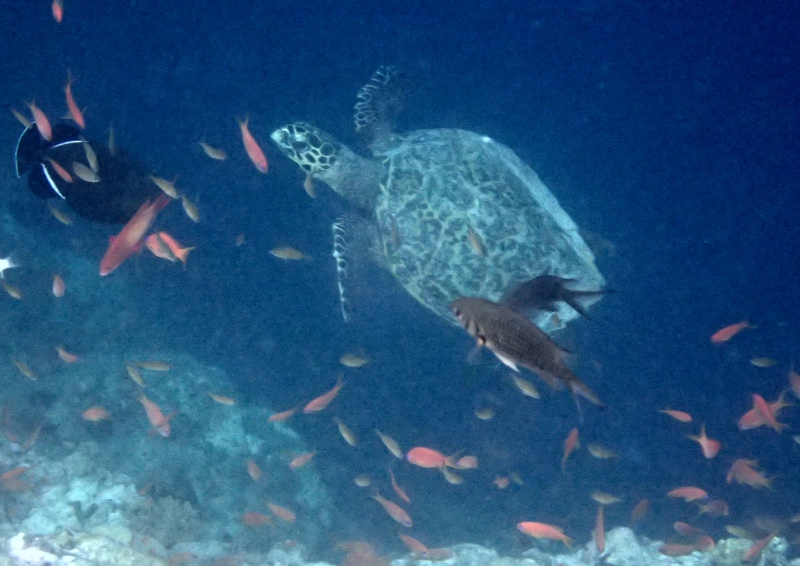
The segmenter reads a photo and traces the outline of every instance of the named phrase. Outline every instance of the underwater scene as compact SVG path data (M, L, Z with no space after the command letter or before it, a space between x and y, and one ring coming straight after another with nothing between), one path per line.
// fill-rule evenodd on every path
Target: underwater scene
M799 565L800 550L800 3L579 0L572 2L384 2L31 0L5 3L0 15L3 42L0 141L0 565L180 565L504 566Z

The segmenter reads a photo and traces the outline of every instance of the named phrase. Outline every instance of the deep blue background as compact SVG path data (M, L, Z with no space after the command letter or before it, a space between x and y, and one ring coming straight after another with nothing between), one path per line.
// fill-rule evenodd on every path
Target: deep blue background
M736 432L735 421L749 406L752 391L773 400L783 387L791 358L797 357L799 286L798 109L800 105L800 7L794 2L636 2L588 1L518 7L519 2L220 2L142 1L125 3L67 0L64 23L55 25L46 2L8 4L0 13L5 49L0 65L0 100L17 107L32 98L53 117L63 112L63 82L69 67L75 76L74 94L86 110L89 137L102 140L112 122L119 141L165 178L177 174L180 186L199 201L205 222L192 226L173 204L162 223L181 240L196 246L187 272L144 261L130 283L141 295L142 311L132 341L155 341L222 366L240 381L252 401L283 409L324 391L334 382L339 355L351 349L366 352L373 362L349 380L334 410L366 440L360 452L344 447L327 415L293 423L322 451L318 463L344 511L340 527L348 537L362 537L373 521L385 522L387 542L395 529L364 494L353 497L352 474L385 466L385 453L370 435L376 425L409 447L422 444L479 454L483 468L453 488L431 473L398 467L398 478L410 485L419 537L435 545L460 541L517 541L512 525L522 519L557 522L582 541L593 523L592 488L626 495L625 505L608 510L607 525L623 524L638 497L657 499L676 485L699 484L730 501L733 517L705 524L718 536L724 523L747 523L758 515L791 516L800 506L800 493L789 479L797 468L800 446L770 430ZM578 421L568 395L549 395L535 404L519 397L492 359L477 368L465 365L468 336L424 311L384 274L373 272L361 283L356 321L347 327L340 322L330 250L329 223L345 206L321 186L316 202L305 197L300 172L269 145L269 131L292 120L307 120L354 144L350 115L356 91L379 64L396 64L415 82L400 128L459 127L485 133L510 146L538 172L580 226L610 243L615 251L599 253L597 261L615 292L593 309L594 322L580 321L558 339L576 353L572 366L610 405L605 415L588 408L582 434L616 447L624 457L614 463L593 461L582 450L563 477L559 468L562 440ZM724 485L724 473L734 457L756 457L777 481L772 493ZM47 237L54 226L43 206L17 181L3 198L18 217ZM235 118L247 115L272 164L269 175L260 176L241 149ZM684 436L702 423L725 445L719 457L707 462ZM707 337L719 327L747 318L760 327L718 348ZM694 509L657 501L658 520L642 528L655 531L677 519L694 519ZM310 264L283 264L268 256L267 249L289 243L315 256ZM491 489L492 477L519 469L527 484L513 493ZM83 226L88 252L100 258L110 229ZM222 165L205 159L195 143L202 138L232 154ZM674 424L655 410L668 406L693 412L696 426ZM482 424L471 413L488 398L500 406L496 420ZM10 113L0 134L9 162L18 129ZM752 356L773 356L782 364L761 370L747 363ZM241 249L232 244L238 232L248 236ZM800 421L789 409L786 417L796 430Z

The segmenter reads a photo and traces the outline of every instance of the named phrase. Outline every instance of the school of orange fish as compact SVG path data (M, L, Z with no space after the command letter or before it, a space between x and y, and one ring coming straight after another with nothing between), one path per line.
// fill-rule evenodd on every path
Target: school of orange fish
M192 247L184 247L166 231L150 231L159 213L173 200L181 200L185 212L192 221L199 222L201 218L196 206L176 189L173 181L153 175L150 179L165 193L153 202L145 202L110 244L100 263L99 275L105 276L117 269L128 259L145 247L156 257L185 265ZM438 470L451 485L463 483L459 472L478 468L478 457L471 455L446 455L434 448L418 446L404 452L392 437L375 428L375 433L391 455L414 466ZM738 420L738 429L743 431L767 425L778 434L788 426L778 420L782 410L792 405L785 400L788 391L800 399L800 376L793 368L789 370L786 388L775 401L769 402L756 392L752 396L752 407ZM673 526L684 542L666 543L659 549L666 555L675 556L714 549L715 541L701 529L680 521ZM408 529L415 524L406 507L413 503L406 490L399 485L390 466L387 474L396 497L402 505L375 492L371 496L395 522ZM723 475L728 483L736 482L755 489L770 488L772 480L765 475L756 459L737 458ZM664 495L696 504L700 513L719 517L728 516L727 502L712 497L704 488L682 485ZM312 414L326 410L344 388L345 382L340 375L332 389L308 402L274 414L267 419L272 423L285 422L297 413ZM288 522L298 520L294 511L268 501L269 515L256 511L245 511L240 518L244 525L255 528L271 524L275 518ZM138 397L152 431L165 439L171 436L170 420L177 412L167 415L141 391ZM260 173L267 173L269 166L266 156L249 129L249 119L238 120L242 146L253 165ZM560 541L569 546L574 542L559 526L533 521L522 521L517 524L519 531L532 537ZM599 554L605 551L604 507L621 501L620 497L595 491L592 496L598 504L593 540ZM27 127L35 125L42 138L49 140L53 134L50 122L45 113L32 101L28 105L32 120L12 109L18 120ZM399 537L416 557L441 561L452 555L448 550L428 547L409 535L400 532ZM367 543L349 542L340 545L353 563L373 564L382 563ZM697 443L704 458L713 460L722 449L722 443L708 436L704 422L698 433L686 436ZM126 364L128 375L142 388L146 385L140 369L165 372L171 367L165 362L154 360ZM72 121L82 129L86 127L84 116L73 95L73 76L68 73L64 89L66 106ZM0 474L0 489L19 492L30 487L20 478L29 468L20 467ZM754 328L746 320L723 328L711 335L710 342L720 347L744 330ZM17 266L10 257L0 260L0 282L10 297L22 301L24 293L5 278L4 271ZM570 457L580 445L578 428L573 428L565 439L561 467L565 472ZM743 561L755 560L766 546L779 532L775 531L754 543L742 557ZM84 420L95 422L111 419L112 415L102 406L92 406L81 413ZM269 251L276 257L286 260L308 259L307 255L291 247L282 246ZM343 440L353 447L358 445L357 434L339 417L333 417ZM514 383L523 395L537 399L541 396L534 384L518 376L513 376ZM313 451L294 455L286 464L295 471L309 463L318 452ZM587 447L592 456L602 459L617 458L616 452L600 444L592 444ZM498 489L506 489L512 481L521 485L523 481L515 471L495 478L493 484ZM681 410L665 408L659 411L684 425L693 422L693 416ZM223 161L228 157L226 151L199 141L202 151L212 160ZM650 501L642 498L631 511L631 524L636 523L648 512ZM346 368L357 368L369 363L366 357L346 354L339 360ZM52 295L59 299L65 296L67 282L56 273L52 282ZM13 362L26 378L36 380L38 375L23 359L12 358ZM253 481L262 481L262 471L252 458L243 464ZM64 363L77 363L81 358L57 344L54 349ZM72 183L68 165L51 161L51 165L63 180ZM63 0L52 0L53 18L60 23L64 16ZM234 398L208 391L211 400L226 405L235 405ZM493 408L483 408L476 411L475 417L485 421L494 418ZM65 225L73 221L56 207L48 205L54 216ZM777 363L769 358L752 358L751 363L758 367L769 367ZM354 477L355 484L363 488L373 484L368 475ZM85 166L72 172L84 179L97 174ZM744 529L728 526L732 535L752 538ZM309 177L303 187L310 196L316 196ZM36 439L37 431L22 446L26 450ZM237 247L245 241L242 233L236 240ZM114 145L112 129L109 145ZM800 523L800 515L790 520Z

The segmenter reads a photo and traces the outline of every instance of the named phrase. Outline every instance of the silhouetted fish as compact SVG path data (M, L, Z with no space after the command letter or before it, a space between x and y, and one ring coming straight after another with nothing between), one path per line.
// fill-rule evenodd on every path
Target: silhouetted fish
M565 286L577 280L564 278L552 275L541 275L514 288L504 294L500 299L500 303L515 311L522 313L529 310L537 310L556 311L555 301L563 301L584 317L590 318L582 304L575 299L582 297L590 297L604 294L612 291L608 290L586 291L569 289Z
M503 305L480 298L466 297L451 302L451 309L457 319L477 341L479 346L485 346L495 354L503 363L515 371L519 371L518 365L525 367L534 372L555 389L561 389L565 384L575 396L580 395L599 407L605 406L588 386L577 378L563 360L567 352L553 341L538 327L523 315Z
M112 224L123 224L129 221L142 204L159 196L162 192L150 179L150 172L140 162L124 151L111 152L109 148L96 142L87 142L81 136L80 130L73 125L61 123L53 126L51 141L42 138L34 124L24 130L17 143L15 154L15 166L17 178L28 174L28 187L38 197L43 199L62 198L79 215L89 221ZM71 171L76 164L85 175L76 175L67 181L59 172L58 167Z

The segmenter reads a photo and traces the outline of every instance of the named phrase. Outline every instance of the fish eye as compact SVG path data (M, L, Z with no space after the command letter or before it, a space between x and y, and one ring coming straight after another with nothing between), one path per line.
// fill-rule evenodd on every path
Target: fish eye
M460 318L461 317L461 313L459 308L458 307L454 307L453 310L454 315L458 318Z

